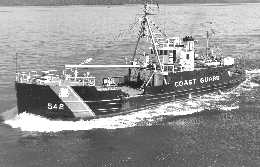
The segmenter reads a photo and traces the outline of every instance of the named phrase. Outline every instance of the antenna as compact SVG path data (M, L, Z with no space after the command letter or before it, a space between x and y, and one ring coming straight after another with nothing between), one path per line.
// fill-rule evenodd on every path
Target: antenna
M16 53L15 56L16 69L15 70L17 74L18 72L18 53Z
M206 21L206 22L199 24L203 27L206 28L206 56L207 58L209 54L208 51L210 50L209 46L209 42L211 41L209 41L214 34L215 36L215 31L212 27L212 26L214 22L212 21Z

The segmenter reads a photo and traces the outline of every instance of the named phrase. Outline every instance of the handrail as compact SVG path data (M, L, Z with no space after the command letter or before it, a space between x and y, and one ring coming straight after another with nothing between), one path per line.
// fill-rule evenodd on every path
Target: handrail
M78 65L68 64L64 66L66 67L64 68L139 68L142 66L138 65Z

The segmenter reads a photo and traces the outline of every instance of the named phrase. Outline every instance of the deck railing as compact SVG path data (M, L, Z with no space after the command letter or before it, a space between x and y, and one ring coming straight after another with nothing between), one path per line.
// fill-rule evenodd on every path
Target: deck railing
M67 81L78 83L83 85L84 86L95 86L96 82L95 79L96 81L96 77L88 76L80 77L66 76L65 79Z
M96 82L95 79L97 78L90 76L80 76L74 77L76 76L65 75L65 78L62 74L61 76L53 74L47 74L43 75L33 74L30 72L28 73L24 72L18 73L16 73L16 82L23 83L33 84L48 85L58 85L65 84L72 85L91 86L95 86Z

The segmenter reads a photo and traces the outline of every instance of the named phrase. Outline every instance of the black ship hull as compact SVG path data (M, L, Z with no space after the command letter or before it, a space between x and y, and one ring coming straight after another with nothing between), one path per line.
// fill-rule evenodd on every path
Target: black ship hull
M217 68L208 68L199 70L176 73L171 73L165 77L168 83L169 84L163 84L156 86L146 86L143 93L131 96L119 87L103 88L101 89L94 86L64 86L56 85L52 86L48 85L41 85L15 82L15 86L17 94L17 104L19 113L26 112L54 119L89 119L133 112L147 108L157 106L160 104L169 102L181 98L186 98L192 95L198 95L216 91L229 89L235 87L245 80L245 76L244 72L231 72L229 67L219 67Z

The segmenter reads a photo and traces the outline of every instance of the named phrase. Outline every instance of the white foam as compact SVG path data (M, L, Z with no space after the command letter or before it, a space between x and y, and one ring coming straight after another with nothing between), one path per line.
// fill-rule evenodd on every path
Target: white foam
M258 87L259 87L259 84L258 83L250 82L248 86L251 88Z
M250 70L246 70L246 74L260 74L260 69L252 69Z
M76 121L68 121L54 120L50 120L46 118L41 117L37 115L27 113L23 113L18 115L14 118L9 120L7 120L4 122L14 128L19 128L23 131L28 131L49 132L56 132L66 130L73 130L71 131L80 130L87 130L99 128L114 129L118 128L122 128L131 126L131 122L126 122L128 121L117 119L116 122L114 117L109 118L105 118L95 119L87 121L82 120Z
M251 91L256 88L260 86L259 84L253 82L249 79L246 79L245 81L240 84L237 88L231 91L231 93L246 92L244 91L248 92Z
M82 130L101 129L99 128L110 129L126 128L129 127L137 126L140 124L144 126L150 126L154 122L154 118L165 115L184 115L191 114L195 112L198 112L202 110L197 104L187 101L189 102L178 102L174 102L163 105L158 108L154 109L149 109L126 115L121 115L112 117L89 120L70 121L52 120L36 115L28 113L22 113L11 119L5 121L5 123L9 125L14 128L18 128L24 131L51 132L57 132L67 130L75 131ZM190 106L184 104L191 104L191 108Z
M238 104L237 106L224 106L218 107L222 110L229 111L239 109L239 108Z
M33 131L42 132L57 132L67 130L75 131L82 130L101 129L99 128L106 129L114 129L132 127L140 125L145 126L151 126L158 117L170 115L175 116L186 115L202 111L206 107L201 103L205 103L203 101L190 99L191 100L173 102L162 105L157 108L144 110L138 112L132 113L126 115L122 115L111 117L88 120L70 121L52 120L39 116L33 114L25 113L20 114L13 118L5 121L5 123L9 125L14 128L18 128L24 131L28 131L35 132Z
M24 131L50 132L55 132L67 130L75 131L82 130L87 130L103 128L104 129L114 129L131 127L140 125L145 126L149 126L153 124L155 119L162 116L172 115L173 116L186 115L202 111L206 107L210 106L210 101L215 98L207 98L210 100L205 103L206 100L194 100L192 99L184 101L178 101L169 103L162 105L157 108L144 110L137 112L125 115L121 115L112 117L95 119L91 120L83 121L85 120L73 121L49 120L49 119L34 115L35 114L23 113L18 115L12 119L7 120L4 122L14 128L18 128ZM216 95L208 96L206 97L211 97ZM220 97L216 99L221 99Z
M260 84L256 83L251 81L252 78L260 75L260 69L255 69L251 70L246 70L246 80L243 82L237 87L228 93L235 94L240 94L242 92L247 92L251 91L256 88L260 86Z

